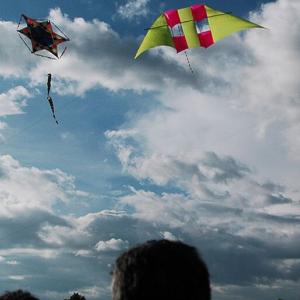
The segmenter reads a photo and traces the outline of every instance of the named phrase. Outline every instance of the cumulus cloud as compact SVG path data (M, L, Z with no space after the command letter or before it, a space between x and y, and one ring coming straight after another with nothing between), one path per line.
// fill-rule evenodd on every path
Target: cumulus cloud
M26 88L22 86L17 86L7 91L0 94L0 118L3 118L7 116L21 114L23 113L23 109L26 105L27 104L27 100L32 97L32 96ZM0 121L0 136L0 141L4 141L5 139L4 135L1 132L2 131L3 131L7 128L7 124L3 121Z
M120 5L117 10L118 15L123 18L131 20L136 17L142 17L146 16L149 12L148 3L149 5L149 0L128 0L124 5Z
M128 246L128 241L123 241L122 239L118 239L112 238L112 239L105 241L99 241L95 246L96 251L100 252L111 251L117 251L122 249L126 249Z
M285 286L293 286L299 276L296 266L298 261L299 246L297 242L300 237L295 228L300 224L296 219L284 217L276 217L265 214L256 214L247 210L227 208L215 204L199 203L199 199L194 199L185 198L181 195L168 194L161 196L152 192L141 191L133 191L133 193L122 200L136 209L136 213L132 215L119 211L104 211L70 219L64 231L65 239L61 236L62 244L46 241L45 246L51 246L56 256L51 257L52 268L45 271L49 278L56 278L47 280L50 287L56 292L57 273L63 261L64 271L60 276L67 276L71 281L61 278L66 284L65 290L74 291L87 291L92 284L98 287L97 291L105 298L109 296L109 292L104 293L111 279L108 275L111 270L111 266L120 251L132 245L151 239L158 239L162 237L174 240L178 237L183 241L197 246L208 263L214 284L217 288L213 291L224 298L234 285L238 291L237 295L244 295L246 299L251 299L253 294L259 293L256 287L257 281L265 285L286 280ZM88 272L80 282L76 278L77 274L73 270L82 270L82 265L88 266ZM72 233L79 226L86 238L82 240L82 236L77 236ZM242 285L249 290L248 297L238 288ZM4 255L16 253L23 253L21 249L16 249ZM57 234L56 225L47 228ZM272 294L273 290L266 288L265 293ZM282 286L278 285L275 291L279 291ZM97 279L101 274L101 284ZM280 228L279 233L274 229ZM76 248L78 252L74 255ZM111 238L107 239L110 234Z
M11 115L19 114L22 113L22 109L26 104L26 100L31 97L31 95L27 89L22 86L17 86L4 93L0 94L0 117Z
M143 187L131 189L132 193L121 198L121 204L134 210L134 218L169 227L167 231L196 243L204 252L218 287L216 294L225 299L235 290L245 299L246 295L272 295L288 286L295 286L299 281L299 272L289 273L284 261L297 257L291 262L293 270L298 270L299 249L297 245L299 220L299 182L294 179L299 177L298 137L296 133L299 122L299 86L297 79L300 70L298 16L300 12L299 2L294 0L284 1L280 0L263 5L258 12L251 14L252 20L269 28L268 30L250 30L241 36L235 35L204 51L193 50L190 54L194 69L217 79L218 84L208 84L195 89L185 86L177 87L164 86L157 98L163 105L135 118L117 130L106 131L106 137L116 152L125 173L134 177ZM287 32L291 32L282 45L276 47L276 42ZM247 274L240 274L240 269L247 269ZM172 52L164 53L172 60ZM290 19L295 20L295 26L290 25ZM241 285L248 290L241 293ZM257 281L262 282L263 287L257 285ZM226 270L222 275L220 270Z
M299 50L299 35L298 26L290 26L290 19L297 20L300 10L298 1L281 1L265 4L260 11L251 15L252 20L265 26L269 30L249 30L243 36L235 35L222 41L205 51L197 49L189 53L199 77L204 73L216 78L219 83L214 86L204 84L196 90L187 87L171 88L165 85L158 97L163 107L139 116L127 127L123 125L121 131L111 131L106 134L111 141L117 134L120 142L122 133L131 135L121 139L124 141L118 143L118 156L130 169L132 161L137 164L137 158L132 156L130 145L130 139L141 145L139 150L144 152L148 158L148 166L154 164L158 170L157 175L165 178L166 157L184 156L184 161L189 163L199 159L205 152L220 152L235 158L253 168L264 178L272 177L274 181L283 182L296 190L298 185L297 179L299 167L299 140L296 132L299 125L299 107L296 100L299 96L299 85L296 79L300 69ZM275 43L289 30L284 44L279 47ZM148 168L145 159L141 168ZM220 173L216 179L223 180ZM283 21L278 23L278 18Z
M32 244L38 249L36 262L42 266L51 256L51 268L46 268L48 297L54 299L64 291L91 291L91 295L102 295L94 286L105 289L110 281L111 264L122 249L149 239L176 238L197 246L208 263L212 277L216 298L231 299L233 294L238 299L276 298L283 290L286 299L294 297L299 284L299 160L299 141L297 132L299 123L299 85L297 81L299 70L299 0L280 0L266 5L258 12L251 15L252 20L269 28L269 30L253 30L241 35L235 35L206 50L197 48L189 53L196 75L190 74L181 56L165 50L153 50L138 61L131 60L137 46L136 40L121 37L107 24L98 20L89 21L79 18L72 20L57 9L50 12L50 16L73 38L69 50L61 61L53 62L38 60L33 63L27 60L15 69L3 60L2 76L20 76L26 69L34 84L41 84L45 68L58 75L55 82L56 92L82 94L91 88L102 87L115 91L126 89L141 92L145 90L156 91L161 106L136 117L119 129L107 131L106 136L118 155L125 173L136 179L137 186L121 197L117 207L129 212L115 210L96 212L81 216L57 217L52 206L58 201L65 201L78 194L72 177L58 170L43 170L24 167L10 157L4 156L0 165L0 197L3 202L1 230L6 233L8 244L0 253L7 260L14 260L17 254L19 263L8 276L15 276L17 268L24 272L34 264L27 257L33 257ZM38 207L38 214L29 214L18 222L9 220L9 214L15 214L17 205L28 210ZM20 248L13 247L14 225L28 225L27 234L19 234ZM43 278L24 278L27 286L42 286ZM18 192L29 186L38 187L36 192L28 188L29 197ZM1 30L8 30L13 25L1 22ZM14 286L1 278L3 285L9 288ZM58 281L64 281L64 289L56 287ZM38 201L45 193L47 200ZM284 35L286 42L278 44Z
M29 256L52 257L56 255L57 251L49 248L44 240L40 236L43 228L49 226L69 226L68 221L56 214L54 207L57 202L67 202L74 197L83 197L76 188L74 182L74 178L59 170L44 170L32 167L24 167L15 159L9 155L2 155L0 158L0 197L1 201L0 216L0 225L1 237L6 242L1 244L0 251L2 257L7 257L7 263L15 266L16 256Z
M17 38L16 32L17 24L9 21L0 20L0 35L6 38L1 43L0 51L1 57L0 68L1 70L0 75L4 77L23 77L26 71L32 64L36 64L35 57L30 55L29 51L24 46L21 40Z
M81 196L80 191L76 190L73 177L65 173L58 169L52 170L43 170L33 167L24 167L15 159L9 155L2 155L0 158L0 195L1 203L0 216L7 216L14 215L26 212L28 210L42 210L50 212L52 211L52 206L58 201L66 202L75 195L78 196L78 191ZM84 192L82 196L87 196Z
M173 241L177 241L178 239L175 235L170 232L166 231L165 232L161 232L162 237L167 240Z

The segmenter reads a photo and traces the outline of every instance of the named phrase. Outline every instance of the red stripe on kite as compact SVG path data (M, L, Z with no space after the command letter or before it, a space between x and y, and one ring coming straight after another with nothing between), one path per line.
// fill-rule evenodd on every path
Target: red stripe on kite
M178 53L184 50L188 49L187 41L186 40L184 36L175 36L174 38L173 36L173 41L176 49Z
M171 28L180 23L180 18L178 12L179 11L172 9L174 10L169 10L165 12L164 11L164 15L166 19L168 26L171 27Z
M207 14L206 12L205 5L192 5L191 8L192 13L194 21L200 21L207 18Z
M207 48L213 44L214 44L214 42L213 37L211 31L204 31L206 32L202 32L198 34L199 39L200 43L201 46Z

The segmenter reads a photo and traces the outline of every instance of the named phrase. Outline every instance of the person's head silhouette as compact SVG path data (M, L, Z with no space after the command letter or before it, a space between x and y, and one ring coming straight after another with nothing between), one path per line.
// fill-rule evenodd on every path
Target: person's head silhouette
M196 249L181 242L177 241L160 240L158 241L150 241L131 249L127 251L117 258L113 273L112 291L113 295L113 300L207 300L211 298L209 274L206 266L204 262L198 254Z
M31 292L21 290L18 290L14 291L8 291L4 293L4 294L0 296L0 300L38 300L38 298L37 298L30 293Z

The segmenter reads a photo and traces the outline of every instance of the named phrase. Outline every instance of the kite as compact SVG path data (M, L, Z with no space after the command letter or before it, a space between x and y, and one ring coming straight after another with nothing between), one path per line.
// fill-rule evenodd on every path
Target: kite
M206 5L192 5L192 6L176 10L174 9L166 11L156 19L152 26L150 27L135 56L136 60L141 54L150 49L159 46L169 46L175 48L178 53L187 49L199 47L207 48L232 33L251 28L264 28L259 25L238 17L234 16L230 13L225 13L214 9Z
M48 20L37 20L26 16L22 13L18 26L17 31L19 34L19 36L31 53L43 57L51 59L60 59L66 51L66 46L63 50L61 54L59 54L58 47L61 44L70 40L54 23ZM55 120L56 124L58 124L55 114L54 105L52 98L50 95L52 76L49 72L47 82L47 99L49 103L52 113L52 115ZM26 36L31 42L31 48L28 44L22 36L22 35ZM37 52L46 51L50 52L52 56L48 56ZM23 18L27 26L19 29L22 20ZM59 31L62 35L58 34L53 30L53 26Z
M69 39L54 23L47 20L37 20L26 16L22 13L18 27L19 28L20 24L23 18L25 21L27 26L21 29L16 29L17 31L31 40L31 48L26 42L20 34L19 35L22 40L27 47L30 51L30 52L39 56L46 57L52 59L58 59L62 57L66 50L66 46L60 55L58 53L58 47L61 43L69 41ZM45 50L51 53L54 56L48 56L36 53L41 50ZM54 32L52 24L58 29L63 36L60 35Z

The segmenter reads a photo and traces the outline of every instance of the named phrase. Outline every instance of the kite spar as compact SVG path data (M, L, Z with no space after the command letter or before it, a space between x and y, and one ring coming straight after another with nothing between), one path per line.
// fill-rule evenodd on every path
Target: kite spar
M64 47L63 51L59 55L58 46L61 44L70 40L54 23L48 20L39 20L28 17L22 14L18 25L17 31L20 38L26 46L30 52L38 56L50 59L60 59L66 51L67 47ZM50 95L52 76L51 74L48 74L47 87L47 99L49 103L52 113L54 119L57 124L59 123L56 119L54 109L54 104L51 96ZM19 30L19 28L23 19L25 22L26 26ZM41 51L45 51L51 54L51 56L39 53ZM31 41L31 45L21 36L23 35ZM53 26L59 31L62 35L58 34L53 30Z

